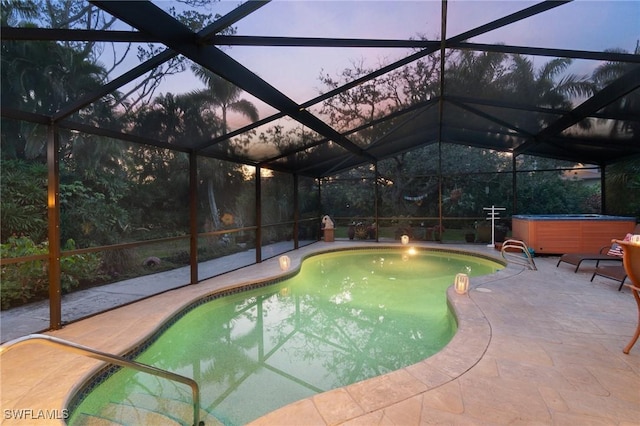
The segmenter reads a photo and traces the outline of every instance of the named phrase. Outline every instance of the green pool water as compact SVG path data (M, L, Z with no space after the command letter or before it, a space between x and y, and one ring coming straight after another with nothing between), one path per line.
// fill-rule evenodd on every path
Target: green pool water
M305 260L298 274L278 283L212 300L191 310L169 328L136 360L195 379L201 387L201 407L227 425L241 425L296 400L389 372L420 361L436 353L448 343L456 331L456 322L446 303L446 290L452 283L455 274L463 272L473 276L490 274L501 268L500 264L485 259L447 252L420 250L410 255L406 249L351 250L318 255ZM161 395L162 400L178 400L191 404L191 393L188 387L124 368L113 374L89 393L73 412L69 424L81 424L82 413L107 418L119 410L113 407L142 406L150 410L160 410L162 403L149 403L148 395ZM189 413L178 421L191 425L192 418ZM118 419L126 424L128 419Z

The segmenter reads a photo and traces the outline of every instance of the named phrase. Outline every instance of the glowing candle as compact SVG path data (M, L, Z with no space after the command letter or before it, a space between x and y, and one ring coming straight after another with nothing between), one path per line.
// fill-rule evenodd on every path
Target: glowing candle
M287 271L290 268L291 262L290 258L288 256L284 255L279 258L280 269L283 271Z
M455 276L454 286L456 293L461 294L466 294L469 288L469 279L468 275L463 273L460 273Z

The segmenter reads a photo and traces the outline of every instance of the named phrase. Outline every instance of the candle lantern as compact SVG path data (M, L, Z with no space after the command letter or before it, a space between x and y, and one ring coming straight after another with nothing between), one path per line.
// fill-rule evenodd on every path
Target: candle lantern
M467 294L469 287L469 279L468 275L463 273L460 273L455 276L454 286L456 293L463 295L462 294Z
M407 235L402 235L401 238L401 244L403 245L407 245L409 242L409 236Z
M280 269L283 271L287 271L290 268L291 262L290 258L288 256L284 255L279 258Z

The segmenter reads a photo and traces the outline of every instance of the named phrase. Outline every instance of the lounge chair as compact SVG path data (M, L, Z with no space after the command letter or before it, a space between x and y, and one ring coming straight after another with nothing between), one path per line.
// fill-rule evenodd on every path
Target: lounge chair
M614 239L610 245L602 247L598 253L571 253L562 255L557 264L557 268L562 261L576 266L574 273L577 272L583 261L596 261L596 268L598 268L601 261L613 261L622 262L622 253L615 248L620 246ZM637 224L632 234L640 234L640 224Z
M600 261L614 261L622 263L622 253L619 255L612 255L608 254L613 246L606 246L601 248L598 253L571 253L562 255L559 260L556 266L558 267L562 261L576 266L574 273L577 272L583 261L596 261L596 268L599 267Z
M623 265L612 265L608 266L604 266L596 267L590 281L594 280L595 276L599 276L610 279L614 280L620 283L618 290L620 292L627 278L627 274L625 270Z

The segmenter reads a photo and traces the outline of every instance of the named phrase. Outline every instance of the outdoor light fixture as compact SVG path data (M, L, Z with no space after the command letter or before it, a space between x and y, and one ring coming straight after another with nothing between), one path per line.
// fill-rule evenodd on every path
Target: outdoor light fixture
M291 265L291 261L289 257L285 255L284 255L279 258L279 262L280 268L282 271L288 271Z
M409 242L409 236L407 235L402 235L401 237L401 241L402 245L407 245Z
M467 293L469 288L469 278L467 274L462 273L458 273L455 277L454 284L455 292L462 295Z

